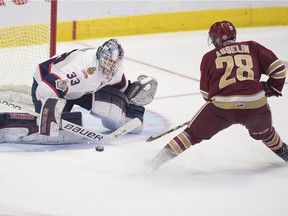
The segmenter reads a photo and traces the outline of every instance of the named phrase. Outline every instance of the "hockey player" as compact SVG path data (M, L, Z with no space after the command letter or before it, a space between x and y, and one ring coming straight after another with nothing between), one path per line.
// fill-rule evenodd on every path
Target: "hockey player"
M104 126L110 129L114 130L120 127L132 118L136 117L143 121L143 117L145 110L143 106L149 104L153 99L155 95L157 87L157 82L154 78L143 75L139 76L137 81L133 82L127 81L123 71L123 67L124 51L120 43L115 39L110 39L96 49L92 48L76 49L52 58L44 62L39 64L33 77L32 94L32 98L36 112L40 113L41 119L41 124L40 128L49 128L49 132L43 131L40 133L52 136L57 136L58 132L60 115L61 112L70 112L74 105L78 105L86 109L91 111L91 114L100 118ZM55 115L56 120L56 124L48 121L49 117ZM139 128L133 132L140 132L143 128Z
M286 74L286 70L284 65L272 51L254 41L250 41L236 42L236 30L233 24L229 21L215 22L211 27L209 33L209 39L215 48L203 56L200 68L201 72L200 86L200 90L206 102L203 106L192 119L185 130L175 137L152 159L148 163L152 169L156 169L164 163L180 154L192 146L204 140L208 140L220 131L234 124L240 124L246 127L251 137L257 140L261 140L266 146L285 161L288 162L288 147L281 139L272 124L272 118L270 109L267 101L267 97L276 96L282 96L281 92L285 81ZM261 82L259 78L263 75L267 75L267 82Z

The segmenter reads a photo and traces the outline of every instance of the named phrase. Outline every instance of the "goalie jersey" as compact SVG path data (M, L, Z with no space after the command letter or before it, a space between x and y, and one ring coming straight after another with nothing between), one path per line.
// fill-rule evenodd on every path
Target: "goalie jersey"
M96 91L107 85L117 85L118 89L124 92L128 85L124 74L123 73L123 64L110 78L100 71L100 67L99 62L96 57L96 53L97 49L91 48L87 48L85 49L76 49L56 57L54 57L38 65L38 66L34 75L34 80L32 92L32 96L38 100L45 98L49 98L53 97L64 98L68 100L78 99L85 94L91 93Z

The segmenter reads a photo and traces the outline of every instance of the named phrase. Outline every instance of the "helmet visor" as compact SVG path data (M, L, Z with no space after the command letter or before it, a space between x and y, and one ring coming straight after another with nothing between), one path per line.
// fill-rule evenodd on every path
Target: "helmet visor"
M113 57L109 51L104 51L100 57L99 60L100 66L101 66L106 69L112 72L113 72L117 71L120 66L122 62L122 58L118 56L115 58L113 58Z

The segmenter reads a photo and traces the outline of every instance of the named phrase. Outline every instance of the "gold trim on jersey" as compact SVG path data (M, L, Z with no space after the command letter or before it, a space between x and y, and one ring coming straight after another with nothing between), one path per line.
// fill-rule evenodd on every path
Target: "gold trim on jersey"
M215 96L213 97L211 102L216 106L223 109L253 109L261 107L267 104L267 99L264 91L261 91L254 95L250 95L228 96L227 97L223 96Z
M266 73L268 75L269 75L275 71L275 70L284 65L280 59L275 60L272 64L271 62L270 66L267 68Z
M209 93L205 91L201 90L200 91L200 92L204 98L208 99L209 95Z
M276 79L282 79L286 77L286 69L283 69L283 70L276 73L270 76L273 78Z

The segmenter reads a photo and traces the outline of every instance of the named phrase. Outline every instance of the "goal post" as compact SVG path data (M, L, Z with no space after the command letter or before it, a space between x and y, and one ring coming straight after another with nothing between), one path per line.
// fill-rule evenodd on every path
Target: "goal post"
M50 21L50 53L50 57L54 56L56 53L56 42L57 32L57 0L51 0L51 4Z
M33 75L38 64L55 55L56 51L56 38L57 16L57 0L0 0L0 85L0 98L11 101L23 103L32 104L31 92L31 88L33 80Z

